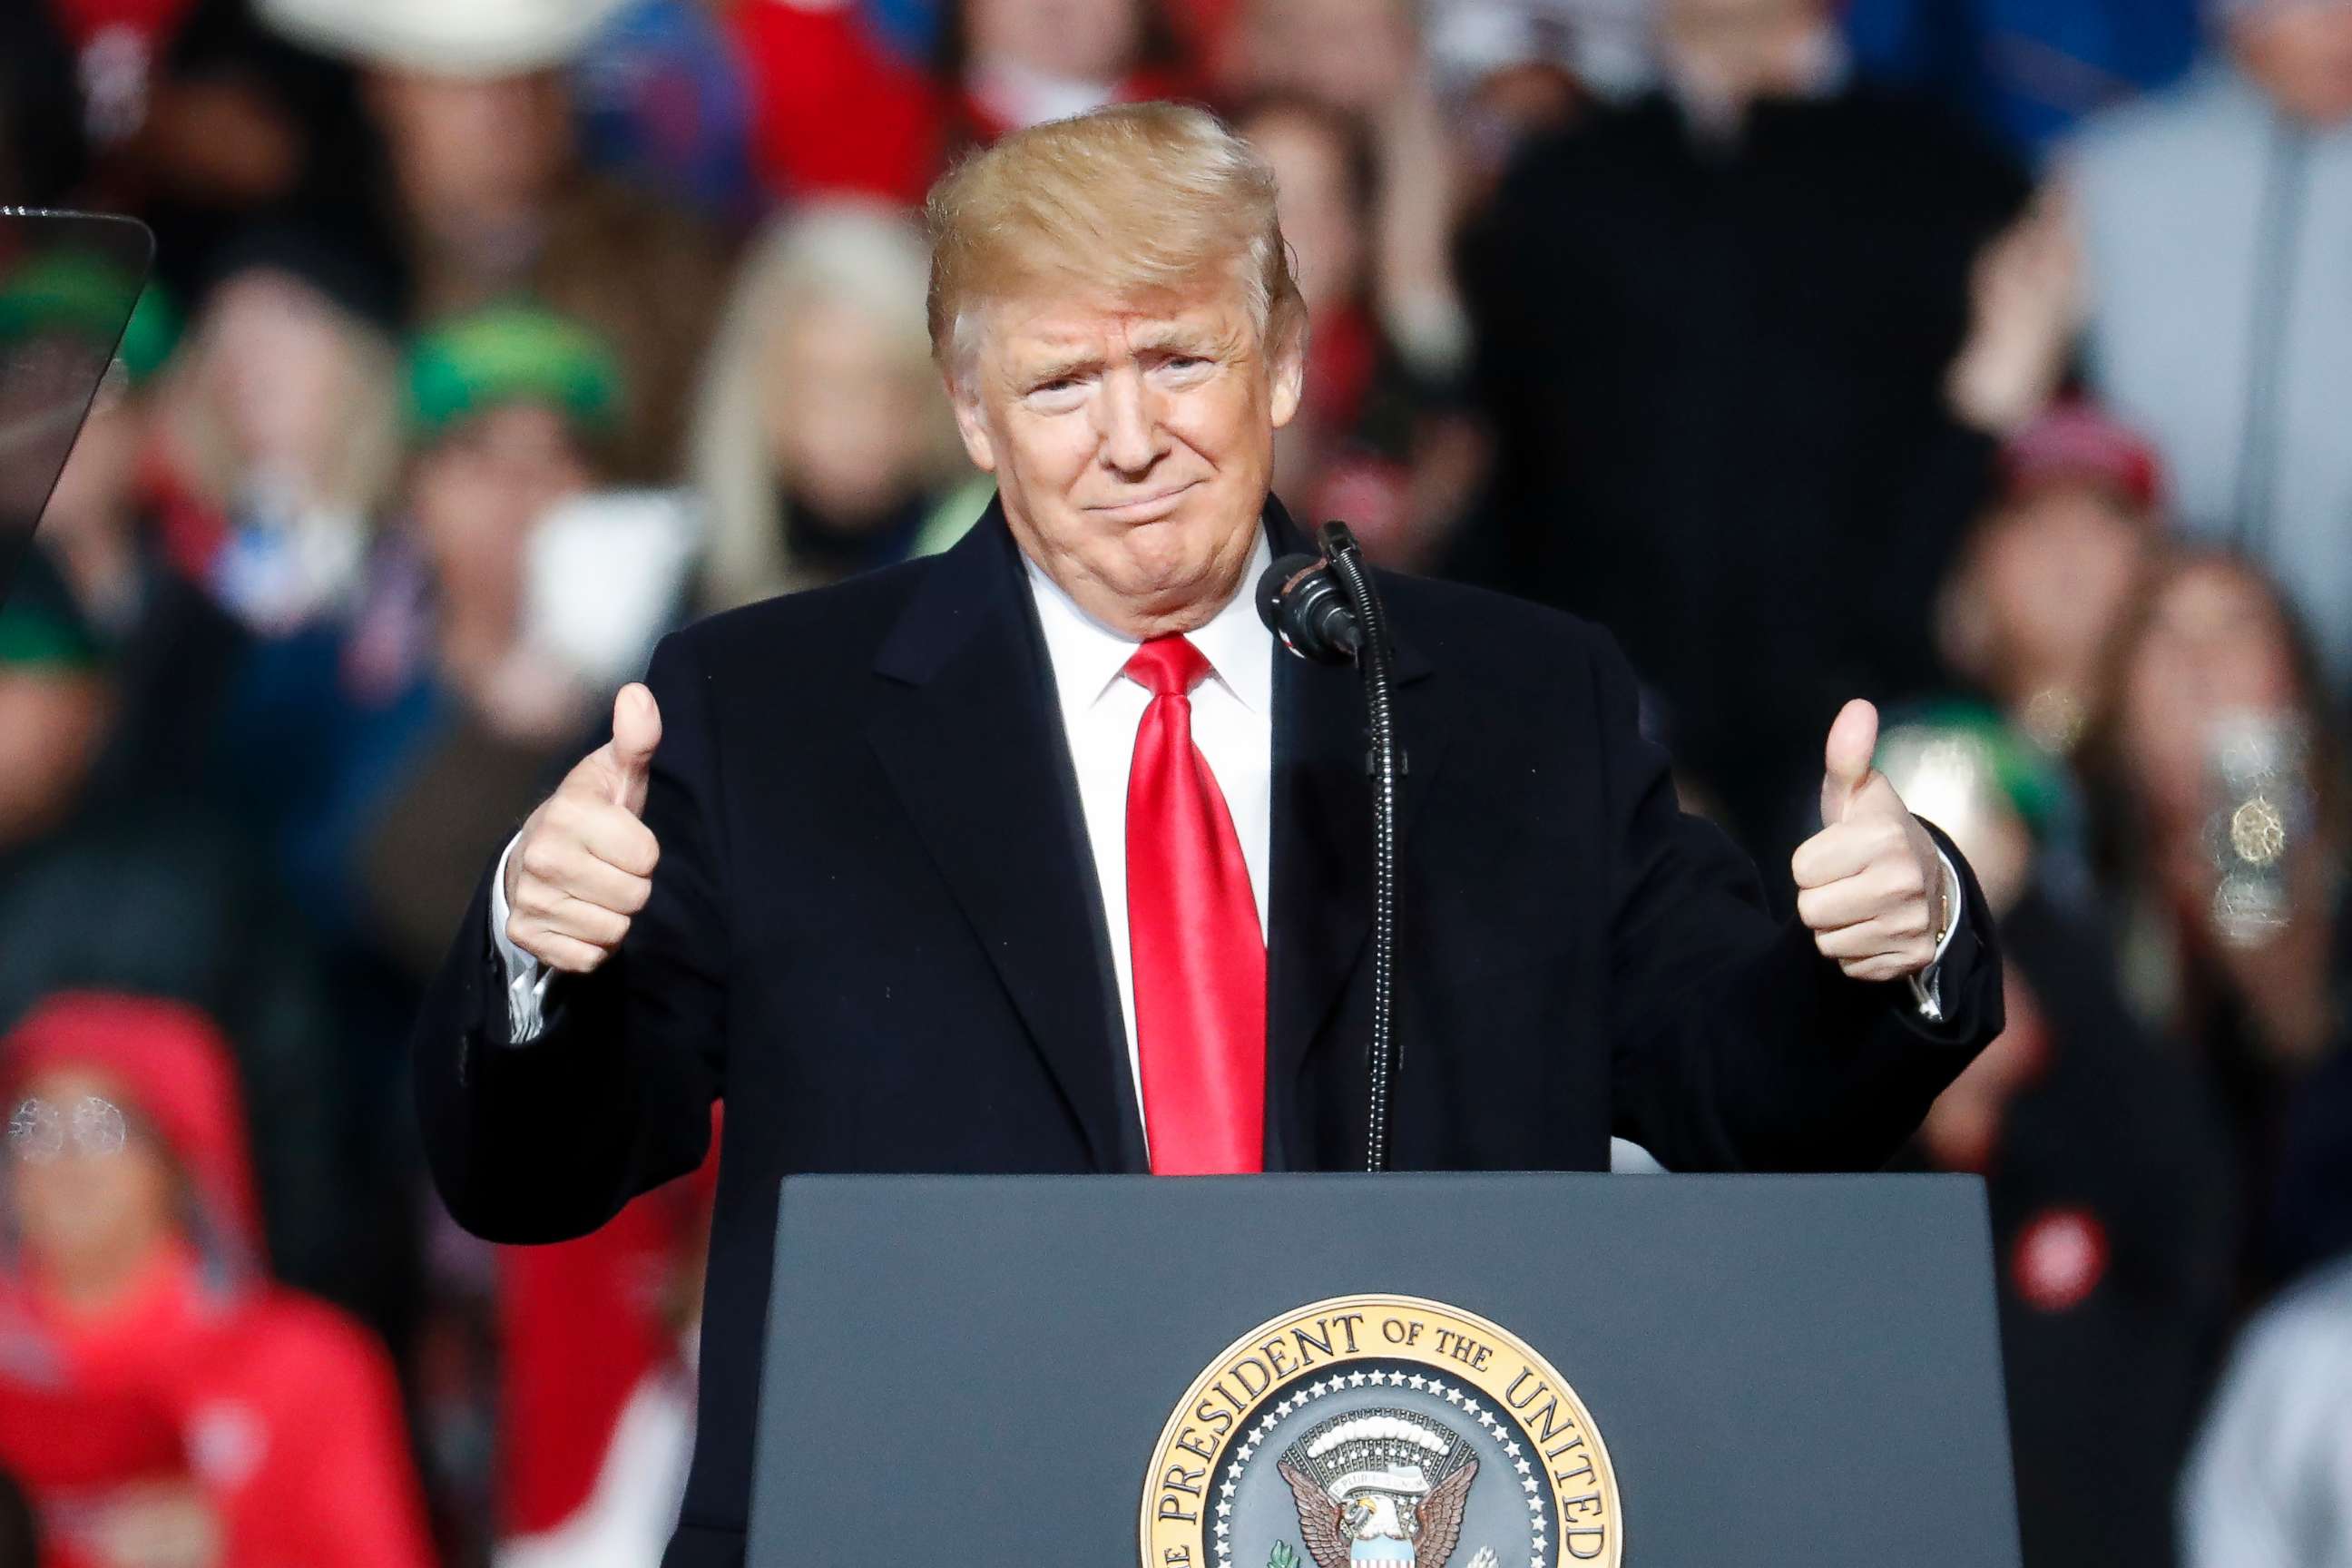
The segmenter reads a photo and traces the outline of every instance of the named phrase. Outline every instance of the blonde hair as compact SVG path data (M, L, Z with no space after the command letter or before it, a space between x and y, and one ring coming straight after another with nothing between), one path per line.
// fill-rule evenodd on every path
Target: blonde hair
M951 379L964 374L978 343L974 318L986 301L1043 288L1076 288L1127 300L1181 289L1223 268L1242 287L1263 343L1286 346L1305 331L1306 310L1276 216L1274 171L1251 145L1205 110L1168 101L1118 105L1016 132L962 160L932 187L925 205L932 250L927 310L932 357Z
M970 471L947 406L931 377L923 308L926 258L921 237L898 209L844 199L809 205L773 223L754 241L740 266L706 358L689 438L691 479L708 511L702 595L711 608L725 608L812 584L785 545L777 470L767 431L765 358L778 325L803 312L840 307L874 324L908 375L929 382L934 406L923 437L925 486L942 489Z
M370 525L392 493L402 455L400 360L396 349L383 333L299 279L263 266L250 270L269 273L313 295L343 354L331 430L314 480L320 491L307 500L352 513ZM234 419L217 395L210 368L221 334L221 311L208 306L191 342L165 371L158 385L159 437L179 479L200 500L215 507L229 504L247 467L233 432Z

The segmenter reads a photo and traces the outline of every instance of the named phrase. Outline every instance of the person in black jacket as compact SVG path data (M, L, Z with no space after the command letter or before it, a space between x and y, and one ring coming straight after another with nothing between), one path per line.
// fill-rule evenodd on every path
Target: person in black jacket
M1361 1168L1370 900L1362 702L1355 675L1280 654L1245 590L1299 536L1266 489L1275 432L1297 408L1303 323L1262 160L1205 112L1165 104L1118 107L1016 134L966 164L933 194L932 334L968 452L999 482L989 513L948 553L719 616L668 638L615 704L614 731L533 814L484 880L417 1026L416 1083L425 1143L441 1193L462 1225L503 1242L572 1237L703 1157L714 1097L729 1120L713 1223L695 1463L670 1564L740 1562L779 1178L808 1172L1183 1173ZM1887 1158L2000 1018L1992 935L1962 864L1871 767L1875 710L1851 704L1824 746L1823 828L1794 854L1800 919L1769 919L1755 870L1711 827L1679 815L1663 754L1636 732L1633 679L1604 633L1556 613L1456 585L1385 576L1398 648L1402 903L1412 921L1397 983L1404 1054L1390 1131L1393 1165L1409 1169L1602 1169L1614 1131L1682 1169L1870 1167Z
M2023 1556L2027 1568L2076 1568L2090 1563L2170 1563L2177 1559L2172 1496L2231 1324L2239 1197L2227 1131L2208 1083L2182 1049L2137 1020L2116 985L2113 942L2080 871L2074 795L2061 764L1976 703L1950 703L1889 726L1879 763L1914 803L1937 811L1969 854L2002 938L2006 1028L1930 1110L1910 1158L1927 1168L1981 1173L1987 1185Z
M1681 763L1721 802L1726 822L1754 852L1786 837L1812 761L1803 737L1858 688L1907 698L1933 686L1932 603L1958 541L1988 492L1996 445L2046 397L2060 368L2029 328L2064 297L2046 261L2052 219L2016 224L2028 185L2006 154L1946 111L1849 79L1827 0L1672 0L1660 7L1663 86L1526 148L1465 244L1464 298L1474 316L1478 393L1496 432L1489 513L1465 527L1452 572L1616 625Z

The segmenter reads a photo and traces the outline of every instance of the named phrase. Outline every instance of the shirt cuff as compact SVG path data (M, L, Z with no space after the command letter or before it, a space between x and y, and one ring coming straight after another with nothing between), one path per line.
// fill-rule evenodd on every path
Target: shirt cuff
M1933 959L1920 971L1906 978L1920 1016L1929 1022L1941 1023L1944 1017L1940 989L1940 964L1954 935L1967 914L1963 904L1964 888L1950 858L1939 848L1937 853L1943 877L1945 921Z
M544 1027L544 996L553 971L514 943L507 934L510 910L504 889L507 863L520 841L520 833L502 852L493 874L490 894L491 934L504 970L509 1025L509 1043L520 1046L536 1039Z

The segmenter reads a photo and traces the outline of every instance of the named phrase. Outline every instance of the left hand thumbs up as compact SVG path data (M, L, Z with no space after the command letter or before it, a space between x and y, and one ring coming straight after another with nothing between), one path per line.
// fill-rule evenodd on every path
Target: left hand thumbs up
M1821 795L1821 816L1824 828L1843 821L1854 801L1874 775L1871 764L1877 745L1878 716L1872 703L1859 699L1848 702L1841 710L1832 727L1825 746L1825 768Z
M1934 961L1944 891L1940 857L1932 839L1904 805L1889 780L1871 765L1877 741L1878 715L1869 701L1847 702L1832 726L1825 745L1821 800L1822 830L1800 847L1791 859L1800 917L1815 935L1816 947L1852 977L1873 981L1894 980L1917 972Z

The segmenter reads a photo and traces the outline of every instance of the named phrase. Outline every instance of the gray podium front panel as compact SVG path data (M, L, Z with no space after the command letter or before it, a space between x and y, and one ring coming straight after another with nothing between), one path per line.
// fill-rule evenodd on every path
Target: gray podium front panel
M1363 1292L1433 1298L1494 1321L1550 1361L1584 1400L1615 1464L1626 1568L2014 1568L2019 1555L1981 1184L1954 1177L1638 1177L1464 1174L1213 1178L805 1177L782 1185L749 1555L752 1568L829 1568L868 1562L979 1568L1126 1568L1139 1563L1139 1508L1157 1439L1192 1381L1233 1342L1265 1321L1318 1300Z

